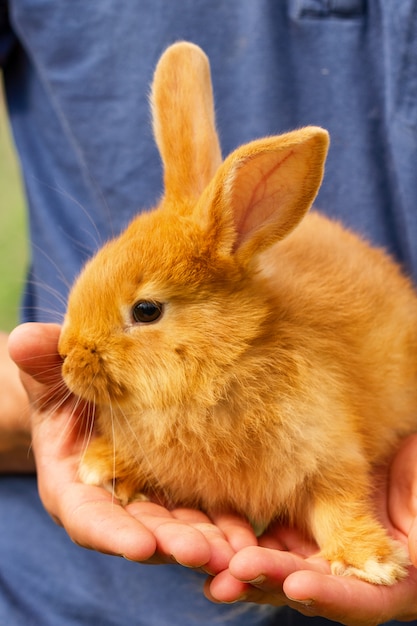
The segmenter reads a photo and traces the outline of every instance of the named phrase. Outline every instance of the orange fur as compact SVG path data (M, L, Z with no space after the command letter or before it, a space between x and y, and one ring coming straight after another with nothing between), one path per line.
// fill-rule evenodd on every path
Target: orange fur
M156 67L152 97L155 135L164 164L165 195L155 211L138 216L121 236L105 245L84 269L71 291L59 348L64 360L63 375L72 392L97 404L97 434L80 462L80 478L89 484L115 483L115 493L125 503L141 492L157 492L169 504L191 505L208 511L233 510L246 515L255 525L264 527L279 516L313 534L335 573L351 573L375 583L391 584L406 574L407 558L378 522L369 501L371 467L384 461L403 436L417 428L417 297L411 284L390 258L339 225L314 212L307 213L320 186L328 141L327 132L313 127L255 141L235 150L222 164L215 126L208 60L196 46L182 42L169 48ZM133 306L140 300L163 303L163 316L151 323L136 323L132 316Z

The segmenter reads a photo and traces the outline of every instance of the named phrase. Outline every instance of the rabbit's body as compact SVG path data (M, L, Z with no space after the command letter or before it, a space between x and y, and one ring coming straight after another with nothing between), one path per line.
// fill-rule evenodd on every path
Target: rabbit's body
M387 459L401 437L417 428L417 297L410 283L389 258L337 224L313 212L305 216L320 183L327 138L321 129L305 129L279 137L257 141L234 152L218 170L218 144L211 116L205 59L196 47L180 43L170 48L158 67L154 82L155 131L165 166L166 194L157 210L138 217L120 237L106 245L86 267L73 288L60 343L66 382L77 395L97 403L97 436L91 443L81 462L80 475L85 482L99 484L115 482L115 493L125 502L141 492L158 492L167 504L198 506L210 513L231 509L245 515L260 528L279 518L302 526L313 535L336 573L353 573L369 581L390 584L405 574L406 558L375 519L370 499L370 470ZM205 76L200 96L208 111L198 160L183 154L182 166L165 136L188 112L174 113L175 120L164 119L164 81L173 79L176 90L183 81L193 93L195 77L189 63ZM137 304L146 303L146 314L156 311L156 319L137 319ZM181 130L182 151L191 149L194 133ZM187 68L171 72L173 62L183 61Z

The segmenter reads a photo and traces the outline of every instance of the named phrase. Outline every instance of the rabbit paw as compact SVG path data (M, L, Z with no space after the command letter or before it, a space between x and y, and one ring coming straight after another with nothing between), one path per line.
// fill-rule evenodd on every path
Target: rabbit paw
M143 501L149 499L142 493L143 481L139 481L139 476L133 472L130 464L122 463L119 458L115 457L113 449L107 443L104 439L98 437L92 441L79 462L78 477L84 484L97 486L101 486L118 499L123 506L133 501Z
M359 565L355 565L351 563L340 560L336 560L331 563L331 570L333 574L346 576L351 575L373 584L384 585L391 585L406 577L408 572L407 567L411 564L405 550L402 546L393 541L391 554L384 558L379 559L376 557L369 558Z
M132 502L138 502L149 501L149 497L143 493L129 480L121 480L117 478L113 478L109 471L99 465L93 466L85 462L81 462L79 469L79 478L84 484L98 486L102 487L120 501L123 507Z
M109 471L106 465L101 462L90 463L83 459L80 463L78 471L78 476L81 481L82 482L87 485L102 486L106 486L107 490L112 483L112 472Z
M112 492L115 497L119 500L122 506L125 506L130 503L135 502L142 502L149 501L149 497L139 489L136 483L131 480L127 479L116 479L112 485Z

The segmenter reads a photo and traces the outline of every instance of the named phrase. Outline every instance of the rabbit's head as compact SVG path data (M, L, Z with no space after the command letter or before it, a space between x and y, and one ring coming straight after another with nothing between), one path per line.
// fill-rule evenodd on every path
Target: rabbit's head
M320 128L310 127L279 136L256 140L237 149L222 162L215 122L209 63L203 52L193 44L181 42L169 47L158 63L152 87L152 104L154 131L164 168L164 194L159 206L151 212L139 215L121 236L105 245L85 267L71 291L58 349L64 358L63 375L70 389L78 395L99 405L115 401L140 407L162 408L192 401L210 404L218 401L227 382L236 375L236 366L249 345L255 341L269 312L267 290L257 278L257 258L265 249L281 240L297 226L313 202L321 182L329 135Z

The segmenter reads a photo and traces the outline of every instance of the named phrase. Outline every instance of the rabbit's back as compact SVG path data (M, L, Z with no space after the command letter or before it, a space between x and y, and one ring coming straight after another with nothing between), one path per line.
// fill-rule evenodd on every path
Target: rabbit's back
M351 408L357 429L362 435L371 460L381 457L392 445L397 436L415 430L417 426L417 296L411 281L401 272L401 268L382 250L372 247L364 240L335 222L316 212L310 212L299 226L287 237L262 255L260 270L276 297L277 317L275 322L282 326L283 319L291 329L300 352L313 369L320 366L334 373L335 379L340 381L340 394Z

